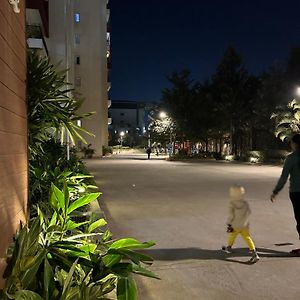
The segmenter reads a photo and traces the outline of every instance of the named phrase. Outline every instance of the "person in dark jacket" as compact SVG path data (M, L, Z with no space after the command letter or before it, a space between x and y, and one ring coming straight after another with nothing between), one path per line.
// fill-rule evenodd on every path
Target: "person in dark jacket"
M276 195L281 191L285 184L289 176L290 185L289 188L289 195L293 206L294 214L296 222L296 227L300 240L300 134L295 134L292 138L291 143L291 147L293 152L287 156L283 167L281 175L276 185L270 198L271 201L274 202ZM290 252L294 254L300 255L300 249L295 249Z
M151 151L152 153L151 147L148 147L146 150L147 156L148 154L148 159L150 159Z

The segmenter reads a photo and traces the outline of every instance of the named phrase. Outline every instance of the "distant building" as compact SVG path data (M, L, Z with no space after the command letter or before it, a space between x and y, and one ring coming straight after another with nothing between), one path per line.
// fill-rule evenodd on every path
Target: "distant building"
M109 116L111 120L111 124L109 126L110 144L113 145L118 144L120 139L120 133L124 131L124 144L128 144L129 146L133 146L146 144L145 134L146 134L148 123L148 115L149 109L152 105L147 103L135 101L117 101L113 100L109 109Z
M111 65L110 58L110 31L108 26L110 11L107 6L109 0L53 0L49 1L41 0L27 0L26 20L27 26L27 43L29 47L39 49L43 55L48 55L53 64L59 64L59 68L67 70L67 81L74 85L74 95L85 99L80 112L96 112L93 116L83 120L81 126L94 134L96 138L90 137L86 137L87 141L92 145L98 155L102 155L102 146L107 146L108 142L108 107L110 102L108 100L108 90L110 89L109 72Z

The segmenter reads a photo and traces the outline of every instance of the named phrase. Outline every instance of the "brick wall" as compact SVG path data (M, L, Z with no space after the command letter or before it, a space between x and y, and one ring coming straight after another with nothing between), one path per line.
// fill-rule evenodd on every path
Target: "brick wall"
M7 0L0 0L0 228L1 232L0 237L0 275L5 267L5 259L7 246L11 243L12 237L19 225L20 220L24 221L26 217L28 178L27 153L27 129L26 106L26 55L25 32L25 0L21 0L19 6L22 11L18 14L14 13L12 7ZM0 277L0 286L3 285L2 275Z

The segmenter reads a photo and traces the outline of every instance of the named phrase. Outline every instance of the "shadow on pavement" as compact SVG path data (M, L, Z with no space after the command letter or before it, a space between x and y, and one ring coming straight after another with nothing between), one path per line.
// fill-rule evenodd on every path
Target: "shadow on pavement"
M247 264L249 263L241 261L234 259L238 257L243 257L250 258L250 254L248 248L237 248L233 249L233 253L227 254L221 250L213 250L197 248L177 248L169 249L154 249L144 250L143 253L150 256L155 260L160 261L175 261L192 259L199 260L221 260L239 263ZM257 248L258 253L261 258L271 258L294 257L287 252L280 251L264 248Z

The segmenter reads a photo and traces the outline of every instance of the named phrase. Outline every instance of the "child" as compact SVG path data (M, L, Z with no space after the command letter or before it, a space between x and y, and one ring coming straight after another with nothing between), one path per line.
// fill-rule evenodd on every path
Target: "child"
M245 194L245 190L242 186L234 185L230 187L229 194L231 199L229 205L229 215L227 221L227 232L229 232L228 243L227 248L225 245L221 249L227 253L232 253L232 247L237 236L240 234L246 242L252 254L252 256L249 261L251 263L256 263L259 259L255 246L249 234L249 219L251 212L248 202L243 199L243 195Z

